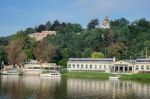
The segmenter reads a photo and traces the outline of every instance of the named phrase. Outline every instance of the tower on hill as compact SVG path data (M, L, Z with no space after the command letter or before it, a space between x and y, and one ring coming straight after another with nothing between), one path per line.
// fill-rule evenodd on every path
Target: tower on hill
M105 16L105 17L100 27L105 29L109 29L110 27L110 22L108 16Z

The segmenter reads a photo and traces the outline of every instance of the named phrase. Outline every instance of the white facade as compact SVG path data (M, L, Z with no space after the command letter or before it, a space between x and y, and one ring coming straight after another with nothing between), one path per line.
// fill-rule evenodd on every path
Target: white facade
M105 16L105 17L101 25L101 28L107 29L108 28L109 29L110 28L110 24L108 16Z
M95 71L110 72L127 73L131 73L146 72L150 72L150 58L144 59L140 59L129 61L117 61L116 63L115 58L70 58L67 64L67 70L70 71Z
M67 70L70 71L85 71L83 70L91 71L89 70L94 71L99 71L110 72L110 64L111 64L116 60L112 58L105 58L103 59L99 58L93 59L95 58L70 58L67 65Z
M34 38L35 38L36 41L40 41L44 39L43 38L47 37L49 34L49 36L56 35L56 31L44 31L37 33L29 34L29 37Z
M140 72L150 72L150 58L145 58L147 59L137 59L134 66L134 71L135 73Z

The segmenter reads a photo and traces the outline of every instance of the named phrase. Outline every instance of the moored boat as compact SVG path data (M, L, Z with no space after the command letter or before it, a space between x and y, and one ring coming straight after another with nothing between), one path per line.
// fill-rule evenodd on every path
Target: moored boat
M121 78L119 74L114 74L110 76L109 79L111 80L115 79L113 80L117 79L116 80Z
M3 75L20 75L21 74L21 70L17 69L14 69L10 70L2 70L1 73Z
M23 69L23 74L26 75L38 75L42 74L43 71L59 70L60 70L61 66L58 66L54 63L41 63L37 61L33 61L33 60L27 64L26 63Z
M42 77L61 77L61 76L60 72L56 71L46 71L48 72L44 72L39 75Z

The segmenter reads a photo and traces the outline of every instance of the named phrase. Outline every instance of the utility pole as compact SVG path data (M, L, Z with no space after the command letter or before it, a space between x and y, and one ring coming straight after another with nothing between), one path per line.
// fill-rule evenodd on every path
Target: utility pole
M147 54L147 44L146 47L146 59L148 55Z
M145 49L146 53L145 52L145 57L148 58L148 47L150 44L143 44L145 45Z

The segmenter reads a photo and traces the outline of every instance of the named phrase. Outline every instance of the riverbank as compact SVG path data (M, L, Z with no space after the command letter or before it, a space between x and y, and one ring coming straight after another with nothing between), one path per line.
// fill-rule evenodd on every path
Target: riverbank
M67 72L62 74L62 76L68 77L83 78L96 78L109 79L109 77L112 75L109 73L101 72L97 72L85 71L87 72L81 71L75 71L77 72L73 71L75 72ZM121 79L124 80L150 80L150 73L145 73L143 74L130 74L132 75L126 74L121 74Z
M150 73L142 73L144 74L140 73L138 74L133 74L129 75L123 74L121 75L121 79L126 80L150 80Z
M79 72L67 72L63 74L63 76L68 77L82 78L97 78L108 79L110 75L109 73L99 72L93 72L89 71L83 72L85 71L81 71Z

